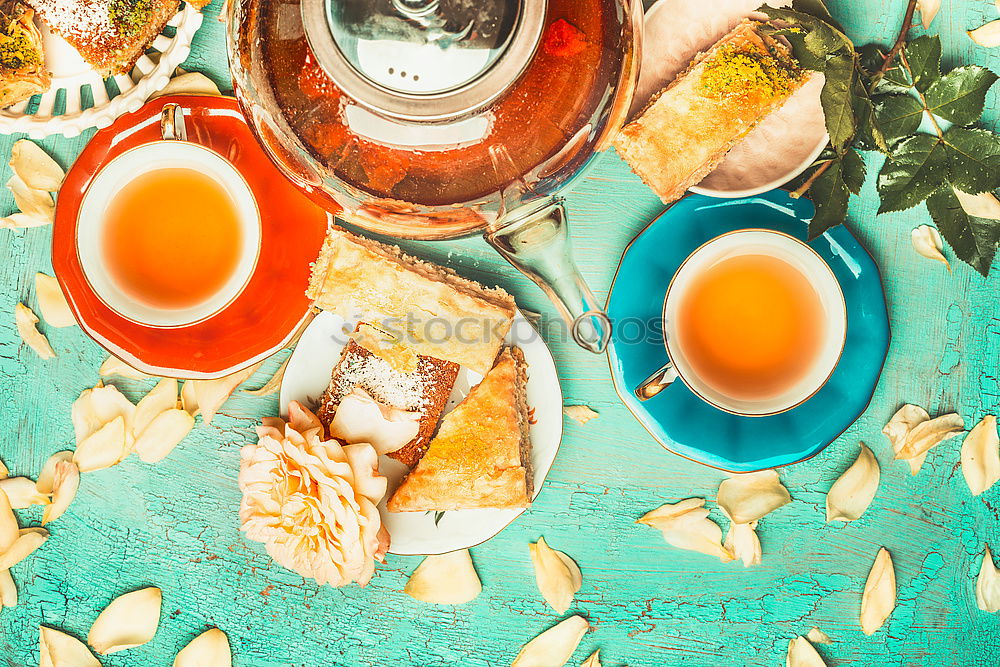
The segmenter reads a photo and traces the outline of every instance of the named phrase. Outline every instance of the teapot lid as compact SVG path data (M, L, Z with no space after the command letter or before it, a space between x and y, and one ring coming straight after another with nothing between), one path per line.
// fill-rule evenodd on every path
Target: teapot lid
M527 67L540 40L546 9L546 0L302 0L302 15L308 41L322 67L346 95L375 111L410 120L441 120L471 112L491 102L509 87Z

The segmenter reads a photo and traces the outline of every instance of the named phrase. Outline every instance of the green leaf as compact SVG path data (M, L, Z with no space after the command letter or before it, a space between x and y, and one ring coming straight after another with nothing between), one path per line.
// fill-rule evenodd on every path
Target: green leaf
M814 71L822 71L826 62L826 54L814 54L806 44L806 37L812 33L799 27L783 28L775 28L771 26L762 26L761 31L772 36L782 36L791 44L792 53L801 68Z
M811 39L809 44L816 47L821 45L830 47L810 52L812 56L822 59L834 52L842 52L846 54L853 54L853 43L840 28L809 14L792 9L771 7L765 4L757 10L774 19L779 19L803 30L807 33L818 33L817 37ZM793 49L793 55L801 61L800 54Z
M948 176L948 165L944 143L937 137L924 134L917 134L903 140L885 162L878 178L878 190L882 199L878 213L903 210L913 207L941 188Z
M881 68L884 61L885 55L887 50L879 44L870 43L857 48L859 65L869 77Z
M880 97L875 110L879 125L883 132L887 142L891 143L915 133L920 125L923 118L924 108L920 101L909 95L885 95Z
M875 150L888 154L889 150L887 140L875 113L875 107L862 79L859 75L855 80L853 87L854 98L852 104L857 126L854 142L855 146L863 150Z
M1000 188L1000 136L986 130L953 127L944 134L943 142L945 146L949 180L962 191L975 194Z
M853 56L834 55L829 58L824 72L825 81L821 94L821 101L824 112L827 129L832 145L840 151L853 139L856 128L852 91L856 72Z
M958 258L969 264L985 277L989 272L1000 238L1000 221L984 219L968 215L962 207L952 189L949 187L936 193L927 200L927 208L944 238L952 248Z
M936 81L940 78L941 44L940 39L936 36L930 36L924 35L909 41L904 49L905 59L908 65L913 84L921 92L925 91Z
M925 99L931 113L958 125L969 125L979 120L982 114L985 102L985 96L998 77L991 70L975 65L967 65L952 70L936 81L926 91Z
M809 15L829 24L842 33L844 28L835 20L822 0L793 0L792 5L792 9L798 12Z
M829 166L813 183L808 191L810 199L813 201L816 211L809 224L808 233L809 239L815 238L831 228L844 222L846 218L850 192L844 180L841 159L832 160Z
M858 152L852 149L848 149L843 156L841 160L841 168L843 180L848 190L853 194L858 195L864 184L867 172L866 165Z

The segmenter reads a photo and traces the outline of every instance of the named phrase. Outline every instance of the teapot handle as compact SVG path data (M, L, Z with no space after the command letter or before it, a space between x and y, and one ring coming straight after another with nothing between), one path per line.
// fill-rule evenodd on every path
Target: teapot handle
M565 209L560 198L553 197L514 209L488 228L484 235L485 240L516 268L534 281L549 297L568 326L573 339L580 347L597 354L604 352L611 338L612 323L584 281L572 257Z

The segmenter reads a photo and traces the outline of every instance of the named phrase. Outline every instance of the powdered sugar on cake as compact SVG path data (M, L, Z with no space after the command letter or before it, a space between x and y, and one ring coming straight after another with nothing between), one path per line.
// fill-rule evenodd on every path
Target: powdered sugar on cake
M410 411L419 411L426 403L424 380L419 373L407 373L397 370L387 361L374 355L362 356L348 355L341 364L329 391L332 399L337 403L355 387L359 387L384 404Z

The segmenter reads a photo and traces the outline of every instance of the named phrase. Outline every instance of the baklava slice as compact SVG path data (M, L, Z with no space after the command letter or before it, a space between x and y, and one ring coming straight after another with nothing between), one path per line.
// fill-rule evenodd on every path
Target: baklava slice
M48 90L51 82L50 75L44 64L44 53L41 35L33 21L34 11L21 1L0 1L0 108L5 108Z

